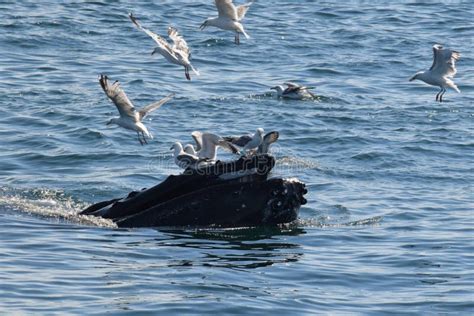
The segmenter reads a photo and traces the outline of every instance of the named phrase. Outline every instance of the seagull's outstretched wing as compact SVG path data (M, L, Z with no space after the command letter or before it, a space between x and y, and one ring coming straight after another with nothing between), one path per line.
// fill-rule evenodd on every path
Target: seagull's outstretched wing
M289 94L287 93L297 92L301 90L307 90L315 88L313 87L302 86L295 83L290 82L286 82L283 84L287 85L287 87L284 91L283 94ZM311 94L308 90L307 92Z
M206 152L210 150L214 146L219 146L228 151L233 153L237 153L240 151L235 146L218 135L210 133L204 133L197 131L193 131L191 134L196 143L196 151Z
M252 4L252 2L250 2L245 4L244 4L237 7L237 13L238 21L241 21L245 16L245 15L249 8Z
M430 70L439 74L444 77L444 76L449 77L453 77L457 71L455 67L455 63L460 57L460 53L456 51L448 49L444 49L441 45L436 44L433 47L434 60Z
M164 104L173 98L176 95L173 93L158 101L153 103L146 106L140 110L138 111L140 120L144 118L149 113L159 108Z
M101 74L99 80L101 86L106 95L110 98L117 108L119 112L121 117L131 117L136 119L135 110L134 106L120 86L119 82L115 81L113 84L109 84L108 79L106 75Z
M241 147L244 147L248 142L252 140L252 136L246 135L244 135L239 137L231 136L227 137L223 137L223 139L233 144L234 145Z
M283 92L283 94L287 94L295 92L297 92L302 89L305 89L305 87L303 87L295 83L290 82L286 82L283 84L287 85L287 87Z
M259 145L258 149L258 153L268 153L268 152L270 145L274 143L278 140L279 136L279 132L277 131L273 131L268 133L264 136L262 143Z
M239 21L238 17L237 10L235 6L232 2L232 0L215 0L215 4L218 11L218 13L219 17L223 17L231 19L235 21Z
M186 42L183 38L179 33L177 29L173 27L169 27L168 30L168 35L173 42L173 44L172 49L181 52L187 58L189 58L190 54L190 50Z
M174 55L172 48L168 42L162 37L157 34L141 26L141 25L138 21L133 15L132 13L129 13L129 17L136 27L144 32L154 40L161 48L166 50L170 52L169 53Z
M266 143L270 144L276 142L279 138L279 132L277 131L274 131L267 133L264 137L263 141Z
M194 140L196 144L196 151L200 151L202 148L202 137L203 133L198 131L193 131L191 134L191 135Z
M236 147L231 143L223 139L221 139L218 143L219 146L224 149L234 154L236 154L240 152L238 148Z
M292 82L285 82L284 84L291 88L295 88L300 87L300 85Z

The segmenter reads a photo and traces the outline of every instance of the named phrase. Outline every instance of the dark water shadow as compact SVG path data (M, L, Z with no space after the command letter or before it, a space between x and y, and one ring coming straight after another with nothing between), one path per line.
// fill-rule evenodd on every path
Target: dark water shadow
M166 238L156 239L160 247L172 247L187 248L191 250L197 250L198 255L193 258L171 260L167 267L186 267L193 266L216 267L235 269L253 269L283 263L296 262L304 255L299 243L288 242L283 237L305 235L304 230L295 226L284 226L245 228L223 229L210 229L204 228L189 230L166 229L156 229L161 233L165 234Z

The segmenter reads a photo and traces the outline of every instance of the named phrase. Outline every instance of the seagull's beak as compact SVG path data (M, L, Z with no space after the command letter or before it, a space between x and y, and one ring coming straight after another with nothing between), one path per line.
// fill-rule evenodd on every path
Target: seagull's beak
M272 89L275 90L278 88L275 86L270 88L272 91Z
M170 150L173 150L174 149L174 145L172 146L171 146Z
M412 77L409 79L410 82L415 80L416 79L416 75Z
M201 27L199 27L201 31L205 29L207 25L207 21L205 21L199 26Z
M106 124L107 126L112 124L111 120L110 122L109 120Z
M156 52L156 49L154 49L151 53L152 57Z

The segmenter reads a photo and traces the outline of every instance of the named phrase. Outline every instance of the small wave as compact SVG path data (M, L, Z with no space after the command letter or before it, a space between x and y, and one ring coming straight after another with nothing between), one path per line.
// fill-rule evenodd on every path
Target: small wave
M330 68L317 67L313 67L308 69L309 71L318 75L327 74L342 74L341 72Z
M380 159L386 156L387 156L387 154L382 152L370 151L372 152L365 152L354 155L351 158L356 160L367 161L375 160Z
M317 12L315 13L318 17L319 16L323 18L338 18L341 16L335 13L329 12Z
M58 69L58 68L46 66L41 66L43 67L38 67L37 70L44 71L44 72L48 72L57 71Z
M461 26L463 27L458 27L452 28L452 31L457 32L469 31L473 31L474 30L474 26Z

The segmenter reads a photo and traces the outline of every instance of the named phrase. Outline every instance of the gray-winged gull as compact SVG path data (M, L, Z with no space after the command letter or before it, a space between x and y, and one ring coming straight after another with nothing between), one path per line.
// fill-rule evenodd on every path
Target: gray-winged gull
M433 47L433 63L429 70L416 73L409 81L412 81L417 79L423 81L427 84L440 87L440 90L436 96L436 101L442 102L442 98L448 87L453 89L459 93L460 91L454 82L451 80L457 72L455 65L455 63L460 57L460 53L450 49L446 49L436 43Z
M218 11L218 17L214 18L208 18L201 24L200 29L203 30L208 26L213 26L225 30L235 31L235 43L240 45L240 36L241 32L248 40L250 37L245 31L243 26L241 22L249 8L252 2L237 6L234 5L232 0L215 0L215 5Z
M277 141L279 137L279 132L275 131L273 131L268 133L263 137L262 141L258 147L256 152L260 154L265 154L269 152L270 145ZM252 135L242 135L244 136L236 137L224 137L224 139L239 147L244 147L252 140L254 136Z
M129 13L129 17L136 27L144 32L154 40L158 45L153 51L152 55L155 53L159 53L166 58L165 59L171 63L184 66L185 71L185 75L188 80L192 80L189 73L190 68L197 76L199 73L192 65L189 59L190 57L190 50L186 42L176 29L172 27L168 27L168 34L169 38L173 41L173 45L169 44L164 38L141 26L137 19L134 17L132 13Z
M287 83L283 83L288 87L285 88L284 86L280 85L275 86L269 89L275 89L279 98L285 98L298 100L314 98L315 96L312 92L308 91L314 87L308 87L299 85L295 83L289 82L285 82Z
M110 119L106 125L116 124L126 129L132 130L137 132L137 136L140 143L141 144L147 143L145 136L153 138L146 127L142 122L143 118L149 113L161 107L165 103L169 101L175 94L171 94L157 102L152 103L137 111L134 106L120 86L119 82L116 80L113 84L109 84L107 75L100 75L99 81L102 88L105 93L115 105L120 113L120 117ZM141 134L142 138L139 138Z
M230 143L226 141L221 137L215 134L209 133L205 133L198 131L193 131L191 134L196 143L196 146L195 150L199 158L207 158L212 160L216 160L217 154L217 148L220 147L224 149L233 153L237 153L240 151Z

